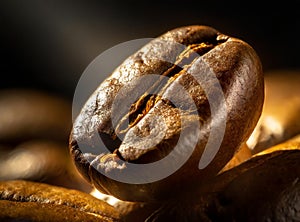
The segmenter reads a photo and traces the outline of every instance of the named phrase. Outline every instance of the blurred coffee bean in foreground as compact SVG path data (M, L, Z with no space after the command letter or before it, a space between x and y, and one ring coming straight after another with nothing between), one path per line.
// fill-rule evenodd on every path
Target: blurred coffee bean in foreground
M47 184L18 180L20 181L10 181L0 182L0 221L35 221L33 222L56 221L120 221L119 214L112 206L85 193L75 190L73 190Z

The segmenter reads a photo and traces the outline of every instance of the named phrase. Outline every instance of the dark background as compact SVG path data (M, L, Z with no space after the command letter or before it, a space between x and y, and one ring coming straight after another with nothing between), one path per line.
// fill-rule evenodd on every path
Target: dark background
M67 98L72 99L76 85L82 73L94 58L107 49L121 42L139 38L155 37L173 28L186 25L198 24L211 26L226 34L239 38L249 43L257 52L261 59L265 72L281 69L299 69L299 11L297 6L288 1L283 1L266 3L249 1L208 3L201 1L122 1L118 2L108 1L46 1L32 0L22 1L9 0L0 2L0 15L1 35L0 39L1 59L1 77L0 88L9 88L16 87L41 89L56 93Z

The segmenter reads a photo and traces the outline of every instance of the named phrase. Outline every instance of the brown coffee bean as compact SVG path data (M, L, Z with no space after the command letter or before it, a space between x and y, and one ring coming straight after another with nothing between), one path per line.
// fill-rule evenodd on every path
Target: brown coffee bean
M71 104L66 100L56 95L36 90L22 89L6 89L0 91L0 180L24 179L34 181L38 181L51 184L73 188L88 192L91 190L91 186L80 176L70 158L68 150L68 139L71 128Z
M285 141L300 133L300 70L278 70L276 71L270 71L265 74L265 101L261 117L255 129L247 142L253 153L257 153L263 150Z
M300 214L300 181L299 183L300 169L299 161L300 155L300 135L288 141L280 144L255 155L248 160L208 181L206 186L194 186L191 192L186 195L178 196L174 199L167 202L163 203L161 207L148 217L148 221L211 221L276 221L298 221Z
M0 143L11 144L15 145L20 142L32 139L47 139L64 141L64 142L68 140L68 135L72 125L71 114L71 105L68 101L58 97L58 96L47 94L47 93L35 90L15 89L0 90Z
M300 155L300 141L298 137L298 141L294 140L278 145L256 155L248 163L240 165L237 169L233 169L231 173L241 172L241 174L231 181L221 193L218 197L219 201L218 211L219 219L226 221L297 221L300 217L300 185L299 181L300 171L299 161Z
M44 222L49 221L53 222L70 221L82 222L105 221L116 221L104 217L93 214L83 212L79 210L66 206L59 206L40 203L32 202L17 202L2 200L0 200L0 211L1 209L0 218L1 221L10 222L22 221L31 222Z
M7 181L5 182L0 182L0 220L11 221L121 221L118 212L111 206L106 203L95 198L88 194L76 190L72 190L60 187L39 183L23 181Z
M44 140L32 140L30 141L24 142L12 149L0 150L0 181L9 180L23 180L38 181L54 185L80 190L86 192L91 192L91 187L82 177L77 171L70 157L67 147L67 145L60 142L56 142Z
M132 201L153 201L171 198L180 191L188 190L189 186L201 180L204 185L207 179L214 177L226 164L233 156L237 149L249 136L256 124L261 112L264 97L262 68L258 57L252 47L238 39L227 36L210 27L202 26L188 26L172 30L152 41L126 60L103 82L90 98L75 121L70 139L70 149L77 166L84 176L96 187L103 192L113 195L120 199ZM209 164L199 169L200 160L203 156L208 160L207 153L213 153L215 148L219 151ZM164 160L163 164L155 170L143 170L143 166L160 160ZM167 170L175 172L156 180L149 179ZM184 160L181 167L177 167L183 155L190 152L191 156ZM151 77L151 74L159 74L160 78L144 80L140 77ZM220 144L213 144L205 151L208 141L215 143L219 140ZM128 106L123 103L133 98L132 103ZM133 181L123 181L119 178L129 178ZM226 108L222 102L223 95ZM184 88L181 92L179 85ZM218 131L215 135L212 130ZM224 124L224 132L221 131ZM164 75L168 80L163 79Z
M284 166L285 160L285 155L289 157L289 156L298 155L298 152L300 152L300 135L296 136L291 139L256 154L251 156L251 158L236 166L231 169L224 171L208 182L209 185L203 187L203 190L197 189L199 193L201 192L203 193L218 192L224 189L230 182L234 180L238 180L237 177L241 175L245 172L247 172L253 169L258 169L263 166L272 171L272 167L277 167L276 164L272 165L269 161L272 159L278 159L278 164ZM298 170L296 166L295 172L290 174L292 177L298 174ZM271 178L274 174L270 173ZM287 166L290 163L286 162ZM289 177L289 174L285 176ZM281 164L281 159L283 162ZM282 174L278 176L283 176ZM276 184L273 185L276 186Z

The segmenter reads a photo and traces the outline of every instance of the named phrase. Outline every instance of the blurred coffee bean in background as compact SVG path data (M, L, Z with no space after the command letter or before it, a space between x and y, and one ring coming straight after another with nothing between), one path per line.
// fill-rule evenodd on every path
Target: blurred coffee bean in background
M21 89L2 89L0 92L0 180L7 180L22 179L41 182L81 190L86 192L90 192L90 185L80 176L71 160L68 149L68 140L71 127L71 105L69 101L56 95L37 90Z
M248 139L247 143L252 152L253 153L257 153L270 147L276 145L294 137L295 135L300 134L300 69L298 70L273 70L275 71L265 73L265 100L262 114L258 123L250 138Z
M67 142L71 127L71 104L68 100L61 98L57 95L41 91L25 89L4 89L0 91L0 143L12 144L30 139L49 139L58 140L62 142Z

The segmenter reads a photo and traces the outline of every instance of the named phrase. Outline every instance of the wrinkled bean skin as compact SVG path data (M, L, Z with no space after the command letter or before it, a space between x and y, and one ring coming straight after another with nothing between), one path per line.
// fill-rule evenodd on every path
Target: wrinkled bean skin
M241 40L224 35L211 27L203 26L188 26L172 30L162 35L145 46L122 63L98 88L91 96L81 111L74 123L70 137L70 151L77 167L89 182L101 191L126 201L154 201L172 198L178 190L185 191L192 184L204 184L206 180L215 176L227 163L242 144L249 137L255 126L261 113L264 96L264 89L262 69L260 61L253 48ZM153 182L141 184L133 184L116 181L101 173L89 163L97 160L96 156L100 156L101 164L96 166L116 174L124 173L120 168L128 163L150 163L164 158L172 151L178 140L180 133L188 141L196 140L196 146L188 160L177 171L166 178ZM111 119L113 102L121 88L125 87L124 99L134 93L134 87L125 88L141 76L149 75L154 73L171 76L165 91L158 90L161 94L152 101L148 96L140 100L142 104L135 103L136 107L142 106L145 101L151 108L142 110L142 117L138 120L139 108L129 115L130 123L123 140L118 141ZM208 67L216 77L222 89L226 106L226 126L224 136L220 147L215 157L205 169L199 170L198 165L205 148L212 125L212 121L216 121L216 127L218 128L224 113L218 112L215 116L211 116L207 95L214 95L217 89L215 82L206 77L204 67ZM160 142L148 150L142 148L149 144L136 143L132 134L138 132L142 135L149 134L149 122L152 114L162 116L166 127L166 134ZM175 107L165 99L168 93L174 95L179 104L184 104L184 100L171 83L180 83L192 98L197 108L197 113L192 113L191 107ZM184 57L182 48L174 47L174 41L187 46L193 53L193 48L200 56L201 60L192 60L188 58L183 70L178 70L168 62L155 59L155 54L162 58L175 64L180 64L180 58ZM99 135L111 151L97 153L98 144L93 139ZM209 86L207 91L188 73L196 73ZM182 109L189 114L182 116L178 115ZM163 131L159 123L154 130ZM182 148L189 145L189 141L180 145ZM194 122L199 122L200 128L194 127ZM81 148L85 147L87 151Z

